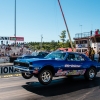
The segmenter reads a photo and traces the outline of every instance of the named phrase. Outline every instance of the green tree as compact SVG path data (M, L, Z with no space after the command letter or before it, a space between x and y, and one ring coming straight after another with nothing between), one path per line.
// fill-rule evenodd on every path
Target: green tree
M59 43L60 47L64 47L65 45L64 46L66 39L66 31L64 29L61 33L61 35L59 36L62 42Z
M65 40L66 36L66 31L65 30L61 32L60 38L63 43L67 40Z
M66 41L66 45L67 47L71 47L69 39Z
M53 39L50 44L51 44L51 49L54 50L56 49L56 45L57 45L55 41Z

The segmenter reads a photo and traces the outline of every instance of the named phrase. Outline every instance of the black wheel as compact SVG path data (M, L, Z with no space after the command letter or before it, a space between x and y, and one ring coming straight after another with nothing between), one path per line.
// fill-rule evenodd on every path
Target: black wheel
M22 73L22 77L26 79L28 79L32 78L33 74L32 74L25 72L26 73Z
M85 79L88 80L94 80L96 76L97 73L95 68L94 67L90 67L92 68L87 69L84 75Z
M48 85L52 80L52 72L48 69L44 69L41 71L40 72L38 76L38 79L40 83L44 85Z

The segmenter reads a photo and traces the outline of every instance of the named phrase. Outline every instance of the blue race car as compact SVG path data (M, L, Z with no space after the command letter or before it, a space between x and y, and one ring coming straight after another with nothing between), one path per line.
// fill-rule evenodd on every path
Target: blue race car
M50 84L49 83L53 80L51 79L55 76L67 76L69 78L75 76L77 76L84 75L85 79L90 80L94 80L98 71L100 70L100 63L99 63L95 61L91 61L91 59L89 59L86 55L78 53L72 52L55 51L49 54L44 58L37 58L27 59L23 59L15 60L14 63L14 68L20 71L21 71L22 76L26 79L30 79L33 76L37 77L40 83L44 85Z

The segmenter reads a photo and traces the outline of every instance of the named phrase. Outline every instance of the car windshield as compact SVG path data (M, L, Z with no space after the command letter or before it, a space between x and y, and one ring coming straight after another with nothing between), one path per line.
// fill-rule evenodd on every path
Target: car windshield
M49 54L44 58L51 59L55 59L64 60L66 53L60 52L53 52Z

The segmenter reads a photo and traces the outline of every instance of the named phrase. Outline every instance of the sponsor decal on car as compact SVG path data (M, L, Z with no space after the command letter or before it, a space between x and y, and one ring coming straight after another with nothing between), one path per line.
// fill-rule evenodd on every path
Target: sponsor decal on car
M55 76L62 76L66 75L66 71L64 71L61 69L60 68L57 72L56 74L55 72Z
M81 65L77 65L69 64L65 64L65 67L79 67L77 68L81 67Z
M80 70L67 70L63 71L62 69L59 69L55 75L56 76L60 76L73 75L83 75L85 73L86 69Z
M86 70L85 69L83 70L67 70L66 75L83 75L84 74Z

